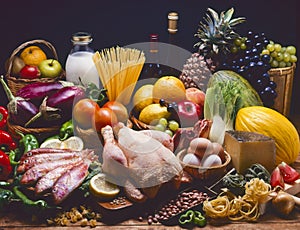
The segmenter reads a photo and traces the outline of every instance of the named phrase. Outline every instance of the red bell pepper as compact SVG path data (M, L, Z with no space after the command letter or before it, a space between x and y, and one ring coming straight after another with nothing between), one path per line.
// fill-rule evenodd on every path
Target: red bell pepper
M4 180L8 179L9 176L12 171L12 167L10 163L9 156L4 152L0 150L0 180Z
M272 188L274 188L278 186L282 188L283 190L284 188L284 181L283 176L280 171L279 167L277 166L273 171L271 175L270 182L270 186L271 184Z
M300 178L300 174L293 168L284 162L281 162L278 166L283 177L284 182L290 184L294 183L296 180Z
M9 133L3 130L0 130L0 149L6 152L11 151L9 150L13 150L17 148L17 145L14 141Z
M0 106L0 129L2 129L6 125L8 117L8 110L4 107Z

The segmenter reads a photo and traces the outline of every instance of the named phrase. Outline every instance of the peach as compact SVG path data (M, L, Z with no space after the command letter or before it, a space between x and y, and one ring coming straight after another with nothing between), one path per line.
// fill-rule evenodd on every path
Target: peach
M193 87L189 88L187 88L186 91L186 98L191 101L201 106L202 108L204 105L205 97L205 93L201 90L197 88Z

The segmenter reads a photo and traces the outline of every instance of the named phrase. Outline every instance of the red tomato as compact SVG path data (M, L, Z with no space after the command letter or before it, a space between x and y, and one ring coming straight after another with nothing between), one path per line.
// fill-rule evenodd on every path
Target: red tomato
M95 130L96 128L97 132L101 132L101 129L107 125L109 125L111 126L117 123L118 121L117 117L113 111L111 109L107 108L100 108L96 110L95 115Z
M116 115L119 122L126 122L128 118L128 112L126 107L121 103L117 101L109 101L103 105L103 108L110 108Z
M73 117L76 122L81 128L86 129L92 128L94 123L95 118L95 114L96 112L99 108L98 104L94 101L90 99L86 98L87 99L82 99L76 103L74 107L73 108Z

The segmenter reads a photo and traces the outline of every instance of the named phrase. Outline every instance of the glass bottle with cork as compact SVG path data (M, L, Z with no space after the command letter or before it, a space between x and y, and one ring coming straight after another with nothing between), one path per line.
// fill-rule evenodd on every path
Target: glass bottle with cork
M170 75L174 76L179 77L181 73L181 69L183 64L180 62L182 62L180 54L180 49L177 45L177 41L178 23L179 17L177 12L169 12L168 15L168 50L166 64L168 68L167 74Z
M98 88L100 83L99 76L94 63L92 57L95 51L89 46L93 39L92 38L91 34L84 32L78 32L74 34L73 33L72 38L73 47L71 50L67 58L65 67L66 71L66 80L72 82L76 84L82 84L86 85L90 83L94 83Z
M157 34L150 34L149 36L150 40L149 45L149 50L150 51L146 52L146 61L144 65L139 79L143 79L158 78L162 76L163 74L163 68L160 62L159 57L159 42L158 44L159 35Z

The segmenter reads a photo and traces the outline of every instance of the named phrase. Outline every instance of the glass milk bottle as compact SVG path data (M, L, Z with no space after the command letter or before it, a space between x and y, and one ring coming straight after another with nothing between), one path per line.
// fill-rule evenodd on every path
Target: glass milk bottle
M73 47L69 54L67 58L65 67L66 71L66 80L72 82L76 84L81 84L80 81L85 85L89 83L94 83L99 88L99 76L92 58L94 50L88 46L92 41L91 34L84 32L78 32L72 35L72 39Z

